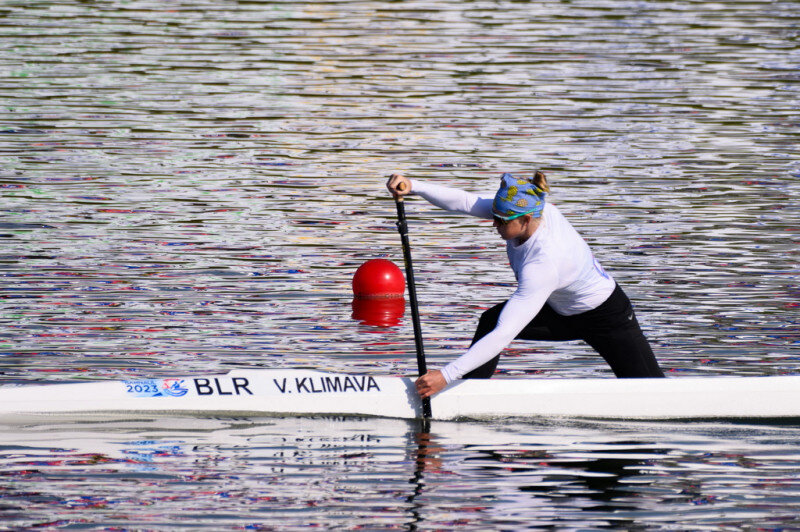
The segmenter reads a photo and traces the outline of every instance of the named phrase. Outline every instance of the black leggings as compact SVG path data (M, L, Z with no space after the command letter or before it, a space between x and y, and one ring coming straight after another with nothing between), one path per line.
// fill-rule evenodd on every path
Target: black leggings
M635 315L630 301L618 284L609 298L597 308L573 316L563 316L557 313L547 304L519 334L516 338L524 340L555 341L584 340L604 358L618 378L664 377L647 340L641 330ZM482 314L472 343L476 342L495 328L501 311L506 303L501 303L489 309ZM490 378L498 365L500 354L491 360L466 374L462 378Z

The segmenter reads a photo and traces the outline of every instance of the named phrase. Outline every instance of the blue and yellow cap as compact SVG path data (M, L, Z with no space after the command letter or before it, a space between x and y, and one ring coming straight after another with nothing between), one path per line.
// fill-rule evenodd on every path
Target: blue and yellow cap
M519 178L515 177L508 173L504 173L501 177L501 185L495 196L493 203L493 210L494 214L505 221L509 221L527 214L531 214L535 218L541 217L545 202L546 191L533 183L533 179Z

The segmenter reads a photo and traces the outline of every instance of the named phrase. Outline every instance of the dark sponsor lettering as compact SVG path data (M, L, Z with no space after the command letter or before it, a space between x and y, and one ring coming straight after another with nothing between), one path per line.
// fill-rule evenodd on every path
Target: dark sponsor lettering
M298 393L302 393L304 390L307 394L309 392L308 387L307 389L305 382L309 379L305 378L297 378L295 379L296 383L296 388Z
M331 376L295 378L295 389L296 393L335 393L358 392L380 391L380 387L374 377L368 376L342 376L336 375ZM272 379L280 393L292 393L292 390L287 389L287 384L286 379Z
M249 382L247 378L241 377L234 377L232 380L234 386L235 394L237 395L241 395L241 390L245 391L249 396L254 394L249 390L248 385L249 387Z
M223 390L220 384L219 379L215 378L214 380L218 394L221 395L233 395L233 392L227 391L223 391Z
M273 381L280 391L282 393L286 393L286 387L287 383L285 377L280 384L277 379L273 379Z
M377 383L374 378L371 375L368 379L367 391L374 389L378 391L380 391L380 389Z
M198 395L211 395L215 392L209 385L209 379L195 378L194 381L196 389Z
M235 377L231 379L230 383L224 378L222 383L219 378L214 378L212 387L212 380L204 378L193 378L197 395L242 395L245 393L249 395L253 395L252 391L248 388L249 384L248 378L240 377ZM232 390L228 385L232 383Z
M324 389L329 392L337 392L342 391L340 380L338 376L334 377L327 377L327 376L323 378Z

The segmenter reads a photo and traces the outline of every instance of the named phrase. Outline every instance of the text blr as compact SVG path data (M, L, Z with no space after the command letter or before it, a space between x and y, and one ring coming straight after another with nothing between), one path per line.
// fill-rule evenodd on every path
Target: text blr
M241 377L235 377L222 380L218 378L193 378L196 391L198 395L218 395L222 396L229 395L253 395L252 391L248 388L250 384L247 378ZM229 380L231 382L224 382Z

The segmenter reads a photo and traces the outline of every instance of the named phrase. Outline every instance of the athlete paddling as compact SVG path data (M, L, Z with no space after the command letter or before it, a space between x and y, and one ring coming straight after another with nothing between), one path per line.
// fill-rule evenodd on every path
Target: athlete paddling
M600 354L619 378L664 377L650 346L641 330L628 298L619 286L594 258L587 244L556 207L544 200L549 189L544 173L535 172L533 179L524 179L503 173L499 189L493 198L407 178L398 174L391 175L386 186L396 197L414 193L442 209L494 220L493 225L506 243L508 258L518 283L517 289L508 300L489 309L482 314L470 348L463 355L440 370L430 370L416 381L417 391L424 399L440 391L448 384L460 378L490 378L496 369L500 352L514 339L553 341L583 340Z

